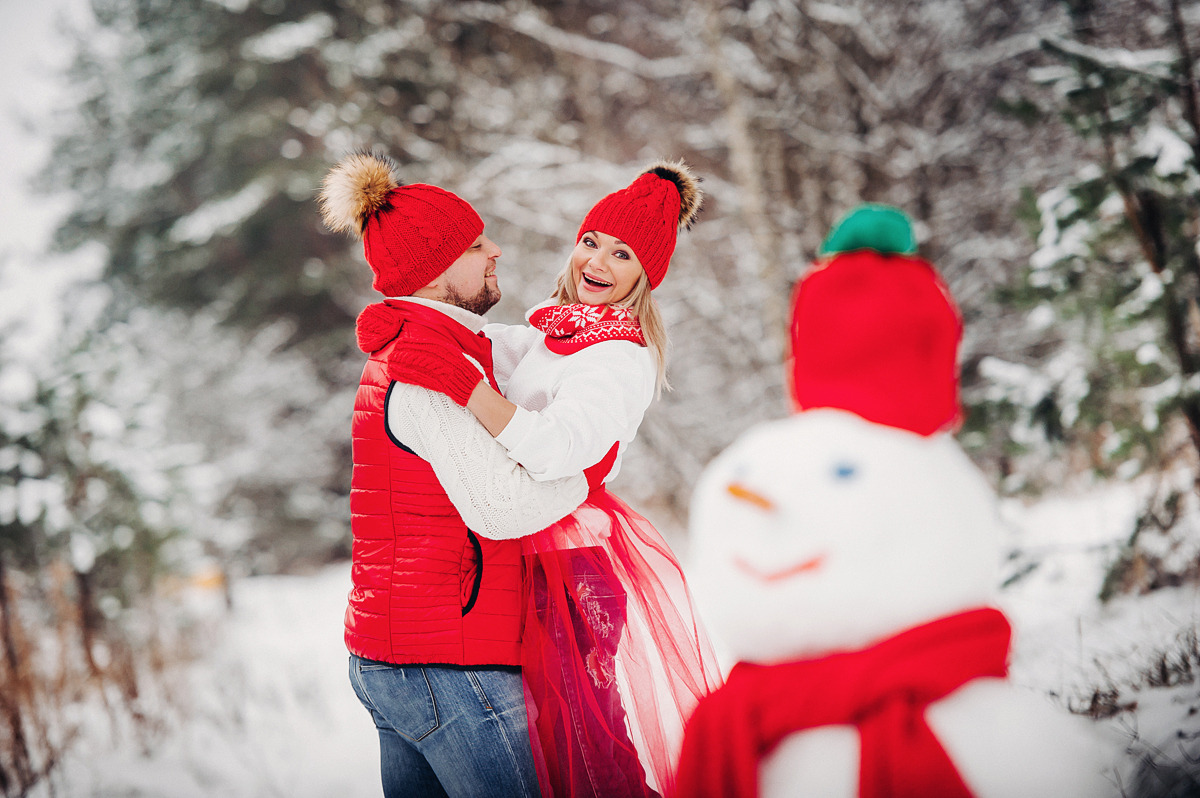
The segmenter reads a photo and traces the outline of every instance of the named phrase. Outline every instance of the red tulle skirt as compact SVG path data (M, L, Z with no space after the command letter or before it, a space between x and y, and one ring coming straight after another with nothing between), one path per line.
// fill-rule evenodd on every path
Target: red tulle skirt
M682 571L670 548L652 525L607 490L599 489L572 514L522 542L529 572L522 657L531 737L544 798L674 796L674 777L685 723L701 698L719 686L722 678L714 652L694 610Z

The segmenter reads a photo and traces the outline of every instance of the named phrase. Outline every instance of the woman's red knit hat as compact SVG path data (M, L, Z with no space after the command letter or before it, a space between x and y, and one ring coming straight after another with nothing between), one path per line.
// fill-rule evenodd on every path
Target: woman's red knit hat
M908 218L896 208L864 204L850 213L837 225L821 249L822 259L798 282L794 295L791 325L792 397L798 411L827 407L850 411L869 421L926 435L956 428L961 419L957 355L962 333L962 317L945 283L931 264L915 256L916 246Z
M589 231L601 232L615 237L631 247L646 273L652 288L658 287L664 277L676 245L678 228L690 228L699 212L702 201L699 181L682 161L672 162L660 161L653 164L627 187L604 197L589 211L579 229L576 244Z
M384 156L359 152L344 158L325 178L320 195L321 210L326 225L334 231L351 233L362 238L366 260L376 275L372 286L386 296L408 296L440 275L471 246L484 230L484 222L470 204L449 191L427 184L402 185L396 177L396 163Z

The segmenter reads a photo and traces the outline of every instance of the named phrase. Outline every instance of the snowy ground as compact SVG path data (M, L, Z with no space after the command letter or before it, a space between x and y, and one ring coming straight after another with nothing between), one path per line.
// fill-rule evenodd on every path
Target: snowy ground
M1106 567L1115 558L1118 545L1128 538L1139 502L1138 486L1122 484L1083 496L1050 498L1028 506L1012 500L1002 507L1012 535L1008 575L1025 574L1002 592L1000 603L1013 620L1016 631L1011 675L1014 681L1052 697L1059 704L1081 709L1090 705L1096 692L1112 694L1121 710L1102 723L1128 744L1125 760L1116 763L1122 788L1129 791L1138 760L1149 756L1159 763L1160 772L1175 767L1200 784L1200 746L1200 683L1190 679L1167 687L1146 687L1146 674L1193 642L1200 627L1200 592L1194 587L1163 589L1148 595L1120 597L1102 606L1097 600ZM1152 794L1193 795L1197 792L1169 792L1164 785Z
M349 566L338 566L312 576L248 578L233 585L233 610L213 636L210 654L181 673L171 674L160 706L149 709L156 719L148 731L123 722L115 731L106 714L95 706L81 713L83 736L50 786L57 796L123 796L127 798L274 798L352 798L379 795L377 742L369 717L352 693L347 677L347 656L342 640L342 618L349 581ZM193 596L194 610L223 615L223 601L217 589L209 595Z
M209 655L172 679L175 705L149 736L124 727L111 742L112 725L102 713L81 713L83 735L54 782L57 796L125 796L129 798L189 798L195 796L327 798L378 795L376 742L368 716L355 699L346 679L346 657L341 640L341 617L349 582L348 567L340 564L313 576L251 578L234 585L234 609L215 636ZM1193 714L1200 698L1196 684L1160 689L1130 689L1158 653L1175 645L1181 633L1196 632L1200 597L1195 590L1169 590L1100 607L1094 598L1115 543L1126 536L1136 499L1133 489L1123 486L1083 496L1045 500L1030 506L1008 501L1004 509L1012 530L1012 572L1029 571L1003 593L1002 604L1018 628L1012 679L1062 704L1083 705L1096 687L1121 687L1122 700L1137 706L1104 722L1131 744L1125 761L1114 762L1126 785L1135 760L1149 749L1186 765L1182 744L1200 728Z

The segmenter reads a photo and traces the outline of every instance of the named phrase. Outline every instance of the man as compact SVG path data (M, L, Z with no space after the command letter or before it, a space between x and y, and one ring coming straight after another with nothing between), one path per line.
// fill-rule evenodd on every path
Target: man
M363 310L357 325L359 347L370 354L356 397L353 426L352 530L354 537L352 583L345 624L352 685L378 727L384 796L537 796L539 791L530 743L519 663L522 580L520 536L538 531L576 508L590 489L584 476L539 483L522 470L464 407L472 391L483 378L492 382L490 343L482 336L483 314L501 297L494 269L501 250L483 234L484 224L469 203L433 185L398 185L390 160L359 153L346 158L327 176L321 192L322 213L329 228L360 234L376 288L388 298ZM481 367L477 377L445 367L445 352L461 351ZM415 368L445 388L444 394L396 381Z

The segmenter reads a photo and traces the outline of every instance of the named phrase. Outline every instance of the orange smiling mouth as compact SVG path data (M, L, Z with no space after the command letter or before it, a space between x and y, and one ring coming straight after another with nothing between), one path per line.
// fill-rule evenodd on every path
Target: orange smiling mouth
M760 581L769 582L783 581L805 573L809 573L821 569L826 559L825 555L821 554L778 571L762 571L739 557L734 557L733 562L736 567L750 576Z

